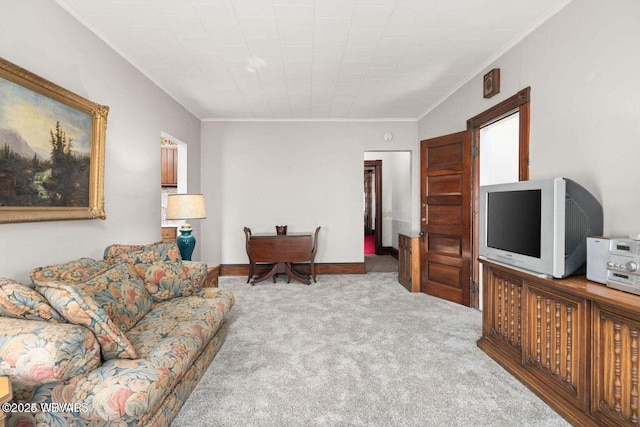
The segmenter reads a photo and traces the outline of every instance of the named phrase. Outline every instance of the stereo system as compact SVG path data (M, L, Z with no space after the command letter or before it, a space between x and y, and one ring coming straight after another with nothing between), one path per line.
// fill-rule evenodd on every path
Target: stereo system
M640 295L640 241L629 239L616 239L610 239L610 245L609 254L607 262L607 286L616 289Z
M608 287L640 295L640 240L625 238L603 237L588 237L587 242L587 279L606 284Z

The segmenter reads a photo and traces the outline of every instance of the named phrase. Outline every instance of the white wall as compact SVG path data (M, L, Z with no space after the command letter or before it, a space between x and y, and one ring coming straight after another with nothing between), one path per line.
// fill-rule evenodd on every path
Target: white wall
M538 179L562 176L572 178L590 190L604 205L604 234L609 235L623 235L640 230L640 176L637 172L637 162L640 157L640 104L637 98L640 93L640 58L631 47L640 46L640 3L636 0L617 0L604 3L597 0L579 0L571 3L419 121L419 134L422 139L465 129L465 121L528 86L531 87L530 179ZM482 99L482 74L492 68L501 68L501 94L488 100Z
M412 201L411 166L411 153L407 152L401 152L395 154L394 174L392 183L393 187L392 216L392 225L391 246L398 249L398 234L401 233L407 235L413 234L413 228L411 222L413 218L412 211L413 204ZM420 212L416 212L416 227L419 224L417 216Z
M0 9L0 56L87 99L110 107L107 127L104 188L106 220L91 220L13 224L0 224L0 275L27 282L30 270L35 267L84 257L101 258L105 246L112 243L146 243L160 240L160 135L163 131L189 144L189 166L188 178L190 191L198 191L200 187L200 121L174 101L51 0L4 0ZM198 236L198 224L193 222ZM194 258L198 260L198 246Z
M287 224L290 231L311 231L322 225L317 261L326 263L363 262L362 181L363 153L372 149L414 150L417 146L417 122L334 122L300 121L264 122L222 122L210 121L202 124L202 191L214 195L207 200L219 204L220 217L209 216L203 223L202 251L204 260L226 264L247 264L242 227L250 227L253 232L275 232L275 225ZM382 137L387 130L394 133L394 140L388 144Z

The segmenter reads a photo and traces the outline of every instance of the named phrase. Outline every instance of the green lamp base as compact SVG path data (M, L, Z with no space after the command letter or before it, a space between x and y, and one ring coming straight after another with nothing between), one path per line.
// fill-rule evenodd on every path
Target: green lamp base
M181 254L182 260L191 261L192 254L195 248L196 240L194 236L192 236L192 230L189 226L189 228L180 228L180 235L177 237L176 242Z

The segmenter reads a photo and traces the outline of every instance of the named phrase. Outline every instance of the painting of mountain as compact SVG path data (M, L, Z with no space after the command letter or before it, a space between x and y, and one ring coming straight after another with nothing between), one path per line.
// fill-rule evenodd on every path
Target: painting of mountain
M35 150L22 138L18 132L12 129L0 128L0 147L7 147L17 154L25 158L32 158L36 156L41 160L47 159Z
M80 207L89 205L90 169L90 159L92 135L92 114L77 109L6 79L0 77L0 207Z
M55 131L50 131L51 156L46 159L35 151L18 133L12 130L0 129L0 206L46 206L67 207L84 206L89 201L90 157L72 150L72 139L67 137L59 122L56 122Z
M105 219L104 200L104 151L107 117L110 107L98 104L75 94L0 57L0 224L41 221L84 219Z

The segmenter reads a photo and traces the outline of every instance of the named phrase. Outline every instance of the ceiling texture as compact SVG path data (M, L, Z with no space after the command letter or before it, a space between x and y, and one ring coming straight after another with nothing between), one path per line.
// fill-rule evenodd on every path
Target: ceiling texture
M275 119L350 120L419 119L498 57L572 0L196 0L55 0L60 5L162 89L197 117L204 120L266 120Z

